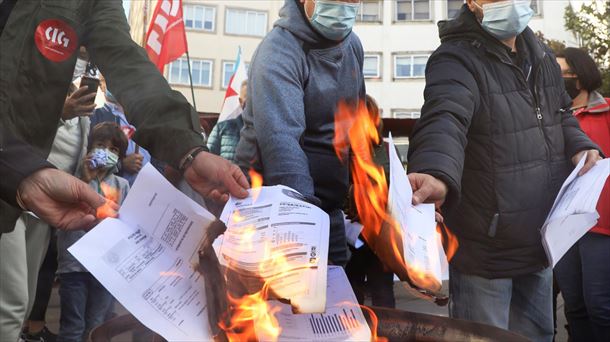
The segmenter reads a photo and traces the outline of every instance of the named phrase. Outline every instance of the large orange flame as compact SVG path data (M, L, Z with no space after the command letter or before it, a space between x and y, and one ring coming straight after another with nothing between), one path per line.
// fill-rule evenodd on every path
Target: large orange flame
M251 186L252 190L251 190L253 201L254 202L256 202L261 190L261 188L263 184L263 179L262 175L257 172L252 168L249 170L249 174L251 182Z
M371 328L371 341L376 342L386 342L389 340L385 337L378 336L377 332L378 324L378 318L373 310L366 306L360 304L360 308L367 312L368 312L371 323L370 330Z
M354 200L359 217L364 227L362 234L369 246L373 249L383 262L387 266L403 280L408 280L414 285L422 289L437 292L441 286L441 281L424 271L423 265L410 265L405 263L403 253L403 235L399 225L388 212L388 184L383 168L373 162L373 147L381 142L378 131L379 116L371 115L368 111L365 104L361 102L356 106L350 106L345 103L339 103L335 118L335 132L334 143L335 151L340 160L346 161L348 146L352 152L351 157L350 170L354 186ZM458 242L450 232L445 235L449 241L448 246L456 246L449 253L453 255ZM438 260L438 254L430 253L429 257Z
M119 190L104 182L100 182L100 187L102 191L102 194L106 200L105 204L97 208L96 212L96 216L99 220L109 217L114 218L118 217L119 204L117 204L119 199Z

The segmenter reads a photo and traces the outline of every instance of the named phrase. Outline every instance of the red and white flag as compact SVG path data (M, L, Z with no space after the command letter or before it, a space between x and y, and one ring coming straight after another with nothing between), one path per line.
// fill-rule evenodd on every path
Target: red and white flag
M242 110L239 102L239 98L243 81L247 80L247 73L245 64L242 60L241 52L241 48L239 48L234 71L227 88L222 108L219 117L218 122L235 118L241 114Z
M145 48L151 61L155 64L161 73L163 73L164 66L180 57L188 50L183 17L182 0L159 0L153 14L150 26L147 32Z

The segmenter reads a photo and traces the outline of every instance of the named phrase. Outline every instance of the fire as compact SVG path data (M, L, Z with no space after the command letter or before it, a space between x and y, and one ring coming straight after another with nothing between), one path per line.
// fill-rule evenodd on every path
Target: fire
M106 200L105 204L97 208L96 212L96 216L99 220L109 217L115 218L119 216L118 215L119 206L117 203L119 199L119 190L106 183L102 182L100 186L102 194Z
M261 290L253 294L244 296L240 298L235 298L229 295L229 300L232 310L229 325L222 322L218 325L224 330L229 341L249 341L257 339L256 329L261 334L270 338L275 342L281 332L281 328L278 321L275 316L282 308L270 305L269 301L270 285L273 279L266 279L264 284ZM284 256L281 252L273 253L270 247L266 244L264 249L267 262L261 263L258 268L258 274L263 275L267 269L279 270L280 276L291 270L291 266ZM243 243L248 244L247 238Z
M354 200L359 217L364 227L362 234L369 245L386 265L403 280L408 280L417 287L434 292L440 290L441 285L440 281L423 271L422 265L410 265L405 263L403 255L403 236L399 225L388 212L388 184L383 168L373 162L373 147L379 144L381 140L377 129L380 121L379 116L370 114L362 101L357 107L351 107L344 103L339 103L335 118L335 136L333 141L336 154L340 160L345 161L347 148L351 146L352 154L350 170L354 186ZM447 234L441 236L447 237L448 255L453 255L457 246L457 239L446 229ZM429 257L438 259L438 255Z
M440 239L444 248L448 263L452 259L456 252L459 246L458 240L445 224L441 223L438 223L436 228Z
M249 171L250 181L251 179L252 197L255 203L260 193L261 188L263 184L263 179L262 175L257 172L253 169L251 168Z
M371 341L376 342L386 342L389 340L385 337L377 336L378 318L373 310L366 306L360 304L360 308L367 312L371 321L371 327L370 325L371 333Z

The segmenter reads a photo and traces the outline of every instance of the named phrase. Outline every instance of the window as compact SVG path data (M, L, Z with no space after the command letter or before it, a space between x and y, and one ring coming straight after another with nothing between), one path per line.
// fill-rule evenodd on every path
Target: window
M403 78L416 78L425 76L425 69L426 65L429 55L398 55L394 57L394 78L400 79Z
M426 20L431 20L430 9L430 0L396 0L395 21L403 21Z
M530 6L534 12L534 15L540 15L542 14L541 9L541 0L531 0L531 4Z
M364 22L382 22L382 16L383 0L364 0L360 3L360 7L357 19L357 21Z
M210 87L212 86L212 79L213 61L209 60L205 60L191 59L191 70L193 81L193 85L199 86ZM169 75L169 82L173 84L177 84L190 85L188 65L186 58L180 58L170 64Z
M420 114L419 110L413 109L393 109L392 111L392 115L394 118L403 119L418 119L420 118Z
M222 65L223 70L222 87L225 90L228 86L231 78L234 72L235 66L235 62L231 61L229 62L223 62L223 67Z
M183 8L184 9L185 27L187 28L205 31L215 31L215 16L216 12L214 7L203 6L197 5L189 5L185 4Z
M231 34L262 37L266 34L267 28L267 13L253 10L235 9L228 8L226 11L225 28L225 33Z
M374 54L364 55L363 72L365 78L380 78L380 59L381 61L380 55Z
M447 18L450 19L456 17L465 1L463 0L447 0Z

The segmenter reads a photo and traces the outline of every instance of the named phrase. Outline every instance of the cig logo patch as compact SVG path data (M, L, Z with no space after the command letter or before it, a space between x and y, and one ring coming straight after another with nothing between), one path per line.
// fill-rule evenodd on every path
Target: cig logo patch
M69 58L74 52L78 45L76 33L70 26L63 21L58 19L49 19L41 22L38 26L35 32L35 43L40 53L48 59L55 62L61 62Z

